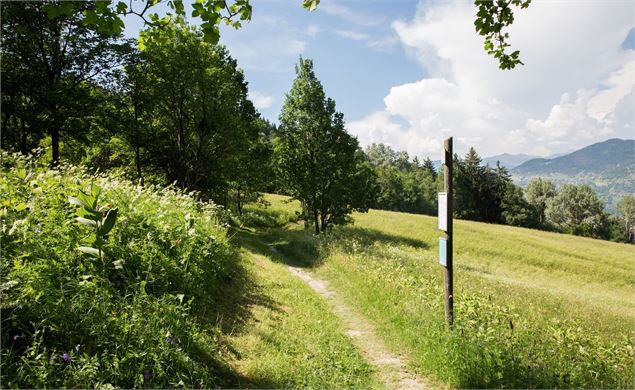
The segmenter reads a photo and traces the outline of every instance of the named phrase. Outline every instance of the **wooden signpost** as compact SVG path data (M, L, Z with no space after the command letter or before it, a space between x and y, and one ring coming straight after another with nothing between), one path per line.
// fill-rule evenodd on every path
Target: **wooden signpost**
M452 136L444 141L444 155L442 160L444 176L444 192L438 193L438 228L444 232L444 237L439 238L439 262L444 268L445 315L448 328L453 324L453 237L452 214L453 211L452 198L453 191L452 184L453 153Z

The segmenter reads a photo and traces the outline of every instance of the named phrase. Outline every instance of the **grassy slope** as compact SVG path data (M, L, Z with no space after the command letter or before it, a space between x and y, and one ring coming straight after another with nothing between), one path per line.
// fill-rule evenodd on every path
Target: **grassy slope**
M615 332L632 329L635 324L635 306L633 280L635 273L635 253L633 246L573 236L506 226L463 221L455 221L455 262L457 295L474 283L498 285L541 298L557 301L555 308L564 310L564 314L576 318L586 318L607 336ZM401 247L402 252L412 256L420 256L423 267L436 266L430 270L441 274L441 267L437 265L438 251L436 241L441 234L436 228L436 218L373 210L367 214L358 214L355 218L358 228L371 229L420 242L425 248L407 245Z
M355 225L336 229L334 238L318 240L298 230L270 231L268 239L289 254L311 265L317 256L323 261L316 271L331 281L334 286L376 323L388 342L397 350L406 350L414 367L456 386L479 387L515 386L562 387L578 386L595 387L629 387L633 382L632 351L633 330L635 326L634 297L635 253L632 246L539 231L464 221L455 221L455 284L457 325L465 335L457 340L441 331L443 314L442 289L442 269L438 262L436 218L431 217L373 210L367 214L355 214ZM512 338L506 319L512 319L515 325Z
M235 283L241 287L235 289L227 285L225 307L222 312L234 314L221 320L228 336L225 340L232 366L238 373L236 387L267 388L378 388L379 384L371 367L360 355L351 342L343 333L340 325L328 306L320 297L301 281L291 275L283 264L273 261L271 252L248 230L241 230L235 237L235 241L242 246L241 253L243 269Z

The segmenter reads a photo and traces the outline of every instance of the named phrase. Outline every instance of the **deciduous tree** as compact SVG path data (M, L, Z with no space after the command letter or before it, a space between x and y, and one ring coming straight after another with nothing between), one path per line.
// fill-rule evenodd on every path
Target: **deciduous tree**
M538 222L542 227L545 223L545 210L546 210L548 201L556 195L556 190L554 185L551 181L538 178L529 182L525 188L525 197L527 201L536 211Z
M277 133L276 155L280 172L288 192L302 203L307 218L314 223L316 234L326 231L330 225L349 222L349 214L355 211L367 211L373 198L374 178L356 139L345 131L343 114L336 111L334 100L326 98L321 84L314 73L312 60L301 58L296 67L296 76L291 89L287 94L280 117L280 126Z
M546 210L546 219L557 228L563 232L600 238L606 238L607 234L607 218L603 211L604 205L590 186L586 185L582 185L578 186L569 184L562 187L559 193L548 202Z
M635 243L635 197L631 195L626 195L620 199L617 205L618 214L622 222L623 226L628 242Z

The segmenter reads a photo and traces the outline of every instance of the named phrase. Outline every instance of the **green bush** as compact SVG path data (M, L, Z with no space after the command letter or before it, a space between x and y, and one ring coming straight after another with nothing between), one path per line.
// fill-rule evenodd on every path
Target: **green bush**
M88 175L71 166L62 166L54 170L47 169L36 159L2 153L3 172L0 178L1 248L1 277L0 281L2 329L1 381L3 387L141 387L210 387L223 385L225 365L220 355L219 332L210 319L219 287L236 258L228 244L225 212L217 206L197 200L197 195L173 188L141 187L119 177ZM94 229L76 221L78 205L69 203L69 196L77 197L83 191L90 195L92 190L101 192L95 209L104 211L118 208L118 214L113 228L102 236L102 256L81 252L78 247L89 247L98 241Z

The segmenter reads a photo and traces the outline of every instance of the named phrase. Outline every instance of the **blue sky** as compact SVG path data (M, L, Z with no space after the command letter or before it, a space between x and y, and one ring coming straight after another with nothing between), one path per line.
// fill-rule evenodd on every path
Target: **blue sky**
M250 96L264 117L275 122L294 77L294 65L300 56L313 59L316 72L326 91L345 115L348 131L357 137L363 146L376 142L386 143L399 150L407 150L411 155L435 157L443 139L451 135L455 137L455 149L462 154L472 145L484 156L502 153L525 153L543 156L568 151L609 138L633 138L635 67L633 2L629 0L534 1L527 10L517 12L515 22L510 31L514 47L520 50L525 66L506 72L499 70L495 61L482 52L482 39L475 34L473 26L474 6L470 0L440 1L370 0L324 1L311 13L301 7L301 0L252 0L254 18L240 29L221 28L221 40L244 71L249 84ZM141 27L138 20L126 20L127 34L134 37Z
M383 108L383 99L392 86L415 80L421 77L422 69L414 59L408 57L391 25L393 20L410 18L415 13L418 3L414 1L345 1L335 2L323 1L316 11L310 12L303 8L300 0L254 0L252 20L239 29L222 26L220 43L226 45L245 73L250 89L260 104L259 110L266 119L276 122L286 93L290 88L295 75L294 66L300 55L313 60L316 73L323 84L327 95L334 99L339 110L345 113L347 120L358 120L370 112ZM136 36L142 25L137 18L131 17L126 20L127 35ZM168 8L159 4L158 12L163 12Z
M232 31L228 29L222 30L221 40L237 58L246 75L252 89L272 98L270 107L260 109L264 116L273 120L277 120L285 93L290 88L294 75L293 67L300 55L313 59L316 73L323 84L327 95L335 99L339 110L345 113L347 120L357 120L374 110L383 109L383 100L391 86L415 80L421 76L421 67L414 61L408 58L390 24L392 20L410 17L415 11L418 3L402 1L341 2L339 6L325 1L312 13L302 8L299 1L254 1L253 20L240 30Z

